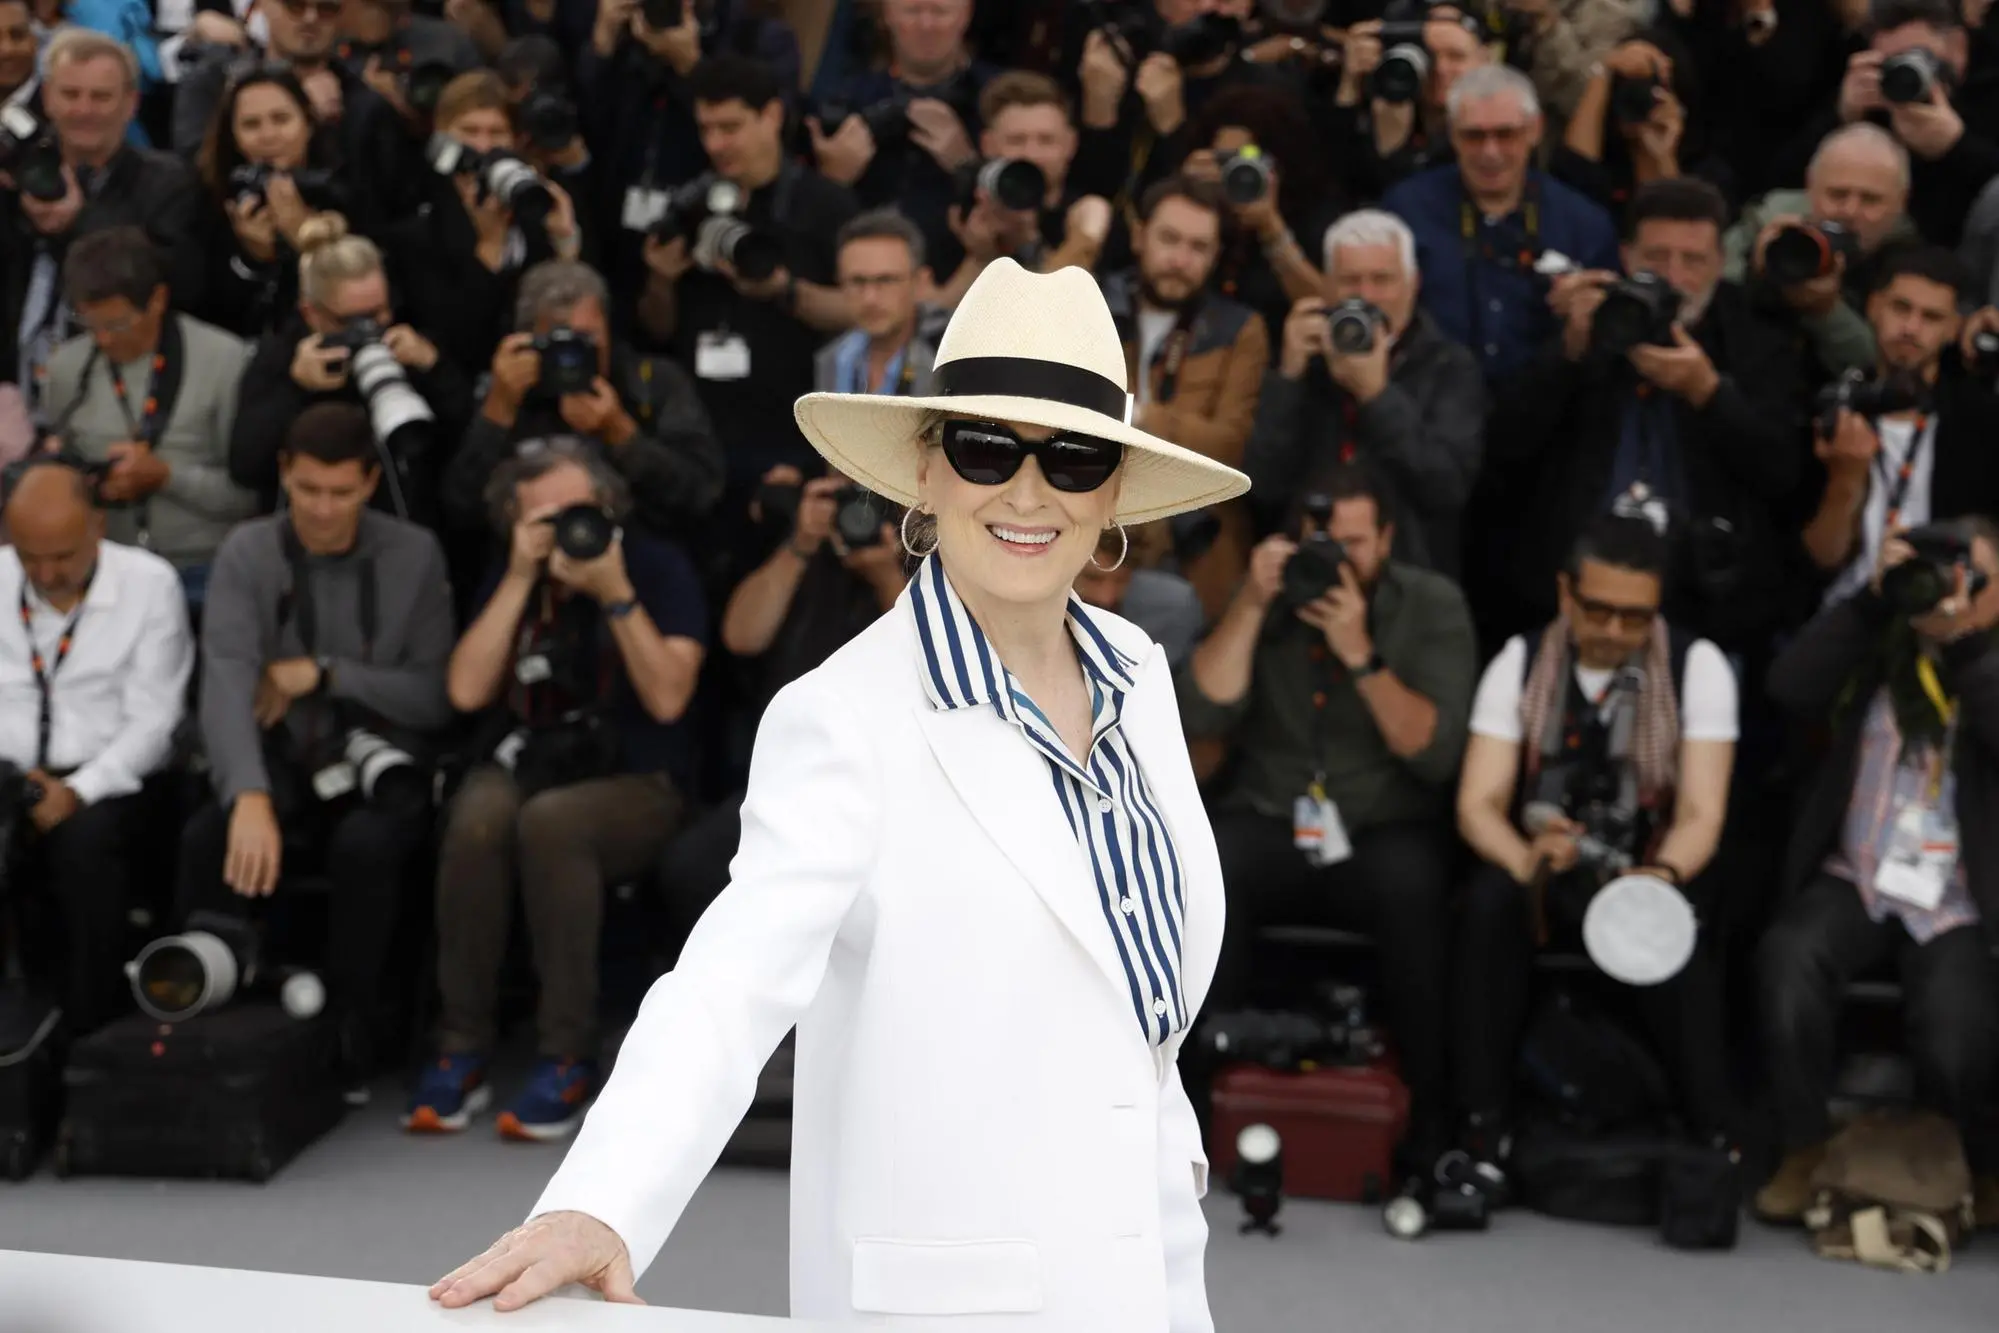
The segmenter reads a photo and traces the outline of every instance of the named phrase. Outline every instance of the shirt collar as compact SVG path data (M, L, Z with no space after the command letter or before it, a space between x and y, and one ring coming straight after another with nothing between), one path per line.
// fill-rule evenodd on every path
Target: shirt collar
M1012 679L953 586L935 552L925 558L911 584L911 606L922 652L924 689L933 707L941 712L988 706L1007 721L1016 720ZM1095 695L1101 687L1116 699L1135 686L1135 661L1112 644L1088 606L1072 591L1068 600L1067 623Z

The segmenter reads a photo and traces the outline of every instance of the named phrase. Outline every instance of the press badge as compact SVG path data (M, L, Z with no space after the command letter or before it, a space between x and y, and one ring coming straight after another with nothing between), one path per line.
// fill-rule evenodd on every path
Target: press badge
M1294 846L1303 852L1308 865L1322 868L1340 863L1352 857L1352 847L1336 806L1326 795L1320 781L1315 780L1306 793L1294 801Z
M1932 911L1939 905L1955 871L1960 847L1953 819L1933 809L1919 806L1905 809L1897 816L1886 853L1874 879L1877 892L1924 911Z
M534 654L518 659L515 666L515 674L517 682L523 685L533 685L548 681L552 676L552 668L546 654Z
M698 379L714 381L732 381L749 377L751 365L748 343L741 335L727 332L701 333L697 340L695 368Z
M528 739L527 729L519 728L508 734L496 747L492 756L495 763L504 770L511 773L516 769L519 757L524 749Z
M316 795L323 801L331 801L354 790L357 782L357 774L354 764L343 760L327 766L316 773L313 778L313 785Z
M624 197L621 224L625 230L643 233L649 231L666 213L670 201L665 191L634 185L628 189Z

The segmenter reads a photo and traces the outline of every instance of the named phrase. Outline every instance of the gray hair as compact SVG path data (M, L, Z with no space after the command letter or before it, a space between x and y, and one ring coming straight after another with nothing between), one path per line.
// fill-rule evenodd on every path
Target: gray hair
M1336 249L1345 246L1395 246L1406 277L1415 278L1418 272L1414 236L1407 224L1396 215L1380 209L1361 209L1347 214L1337 220L1326 232L1323 244L1325 269L1330 272L1334 266Z
M1527 75L1509 65L1494 63L1475 67L1465 72L1453 85L1447 97L1447 112L1452 123L1456 123L1465 104L1511 95L1517 100L1523 115L1531 120L1541 114L1541 106L1534 85Z
M921 268L926 261L924 234L910 219L892 206L865 211L853 217L838 230L835 243L836 254L855 241L870 239L890 239L902 241L909 250L912 270Z
M569 435L528 438L515 444L513 454L492 471L483 496L490 523L496 532L506 537L519 519L518 488L566 466L582 468L589 476L598 499L614 518L622 519L631 511L632 501L628 483L605 459L600 448L582 437Z
M1808 184L1817 173L1822 163L1832 152L1844 147L1853 146L1871 150L1889 159L1897 170L1899 186L1906 197L1911 185L1911 164L1908 149L1886 129L1867 121L1857 121L1834 130L1822 139L1811 157L1806 174Z
M609 318L610 308L608 289L603 278L591 267L579 261L555 259L536 264L522 277L516 301L515 324L518 330L532 330L541 317L556 315L573 309L586 300L594 300Z

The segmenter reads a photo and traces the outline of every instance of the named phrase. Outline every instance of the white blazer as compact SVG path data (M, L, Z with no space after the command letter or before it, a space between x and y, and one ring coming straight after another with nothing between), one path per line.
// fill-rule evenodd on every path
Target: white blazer
M771 702L755 747L731 884L698 922L674 971L656 981L624 1042L615 1070L534 1213L576 1209L608 1223L624 1240L636 1272L646 1269L751 1102L760 1069L788 1029L797 1024L791 1201L791 1304L795 1317L879 1327L962 1323L983 1333L1209 1333L1204 1277L1206 1158L1175 1060L1184 1031L1156 1050L1143 1035L1086 858L1061 815L1042 756L990 708L935 711L918 675L922 658L906 591L895 609ZM1187 906L1181 968L1190 1016L1211 983L1225 917L1219 858L1191 768L1165 653L1129 621L1093 609L1092 620L1139 666L1120 721L1182 859Z

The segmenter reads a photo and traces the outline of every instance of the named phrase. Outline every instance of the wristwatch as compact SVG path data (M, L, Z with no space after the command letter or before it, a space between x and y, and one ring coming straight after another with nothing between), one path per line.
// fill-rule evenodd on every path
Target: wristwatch
M614 620L622 619L632 613L638 606L636 599L627 599L606 603L602 607L603 614L609 619Z
M1356 668L1350 668L1350 675L1356 681L1364 679L1385 669L1385 662L1378 651L1371 651L1368 657L1362 665Z

